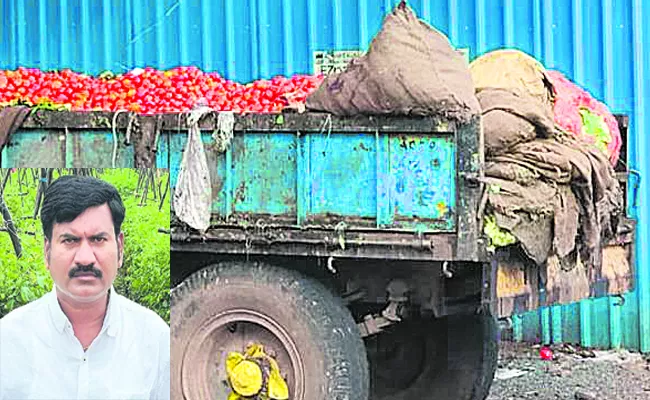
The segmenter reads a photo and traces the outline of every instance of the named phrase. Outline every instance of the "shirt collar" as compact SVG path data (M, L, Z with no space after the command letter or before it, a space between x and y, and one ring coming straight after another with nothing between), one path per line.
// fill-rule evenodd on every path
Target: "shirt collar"
M107 309L102 329L106 331L109 336L116 336L118 331L119 324L117 322L119 318L119 296L115 291L114 287L112 285L109 292L109 297ZM53 324L59 333L63 333L67 325L70 329L72 328L71 323L59 304L56 292L56 287L54 286L52 290L48 295L49 297L48 301L49 309Z
M113 337L117 335L119 324L118 322L120 309L119 306L119 297L112 285L109 292L109 297L107 309L107 313L105 317L103 329L106 329L108 335Z

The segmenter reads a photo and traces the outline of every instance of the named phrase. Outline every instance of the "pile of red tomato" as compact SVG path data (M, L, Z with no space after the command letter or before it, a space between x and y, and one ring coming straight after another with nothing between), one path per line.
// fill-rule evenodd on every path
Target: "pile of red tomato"
M38 69L20 68L12 71L0 70L0 105L17 104L55 108L59 107L77 111L101 110L106 111L126 110L143 114L174 113L187 111L202 103L218 111L232 111L240 113L277 113L290 104L304 102L307 96L315 90L323 80L322 76L297 75L289 78L279 76L268 80L260 80L247 84L242 84L225 79L216 73L206 73L195 67L180 67L164 71L151 68L137 69L121 75L93 77L68 70L53 72L44 72Z

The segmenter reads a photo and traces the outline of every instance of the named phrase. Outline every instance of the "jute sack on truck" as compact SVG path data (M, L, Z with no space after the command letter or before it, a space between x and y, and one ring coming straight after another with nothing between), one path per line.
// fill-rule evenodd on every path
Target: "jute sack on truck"
M555 131L553 116L553 90L544 68L537 60L518 50L496 50L483 55L472 62L469 67L483 115L485 149L487 156L505 153L514 145L532 140L537 137L544 138L554 135Z
M517 89L485 88L477 92L477 97L482 108L483 118L485 153L489 156L505 153L515 145L533 140L537 137L543 138L552 136L555 130L551 106L546 107L527 93Z
M521 51L512 49L501 49L484 54L472 61L469 67L475 89L480 91L486 88L514 89L538 100L543 107L552 109L554 98L554 88L546 70L541 63L529 55Z
M350 63L346 71L328 76L317 90L306 101L306 109L329 112L341 116L364 114L377 115L385 114L398 115L443 115L454 120L465 121L480 113L480 108L474 93L474 88L467 64L461 55L454 50L445 36L418 18L403 0L385 19L381 30L373 40L366 54Z

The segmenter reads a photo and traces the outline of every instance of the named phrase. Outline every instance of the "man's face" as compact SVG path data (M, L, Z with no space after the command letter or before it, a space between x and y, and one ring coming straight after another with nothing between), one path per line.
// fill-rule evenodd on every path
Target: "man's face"
M117 269L121 266L123 257L123 232L116 238L111 214L107 203L100 206L88 208L71 222L57 223L53 225L51 241L45 240L45 250L46 264L59 291L73 300L81 302L91 302L100 298L107 292L116 277Z

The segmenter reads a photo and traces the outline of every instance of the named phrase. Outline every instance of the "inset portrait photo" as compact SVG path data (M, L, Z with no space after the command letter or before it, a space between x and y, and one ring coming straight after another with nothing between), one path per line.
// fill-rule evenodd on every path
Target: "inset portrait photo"
M21 169L0 169L0 399L169 399L169 350L170 220L169 171L160 169L79 169L25 168Z

